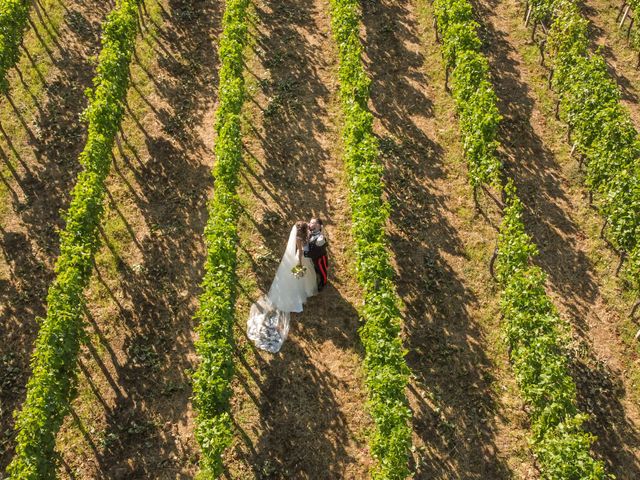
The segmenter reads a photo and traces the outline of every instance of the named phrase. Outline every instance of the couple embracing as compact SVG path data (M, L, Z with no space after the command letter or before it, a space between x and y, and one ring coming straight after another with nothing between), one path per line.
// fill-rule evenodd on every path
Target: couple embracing
M267 295L262 297L252 305L248 322L247 336L260 348L274 353L279 351L288 333L291 312L301 312L308 297L313 296L326 286L328 262L327 249L327 238L321 219L313 218L308 222L298 221L291 230L286 249Z
M297 222L295 227L296 231L296 238L299 255L298 267L305 268L302 264L304 258L309 258L312 262L316 274L318 291L320 291L327 285L327 270L328 266L327 245L327 241L326 236L323 230L323 222L318 218L312 218L308 223L302 222Z

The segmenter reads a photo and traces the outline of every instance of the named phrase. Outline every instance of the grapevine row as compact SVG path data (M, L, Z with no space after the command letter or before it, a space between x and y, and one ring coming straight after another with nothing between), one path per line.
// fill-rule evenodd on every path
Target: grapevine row
M582 425L587 416L578 412L576 405L576 386L568 371L566 354L566 337L561 330L563 324L554 306L545 291L546 274L531 262L537 254L537 248L525 232L522 217L523 206L516 194L513 186L510 182L506 188L506 202L499 235L496 269L498 281L502 289L501 310L506 322L506 333L512 365L524 400L528 404L533 436L532 445L541 469L541 478L551 480L594 480L607 478L602 462L593 459L590 454L590 445L596 438L583 430Z
M501 118L497 105L497 98L489 78L489 66L487 60L481 52L481 42L477 34L478 24L474 21L472 5L466 0L434 0L433 4L448 79L450 71L452 78L452 93L455 100L465 152L469 169L470 181L474 188L485 184L499 187L502 164L496 154L498 143L496 139L498 128Z
M539 268L531 265L537 249L525 232L521 216L523 207L511 182L504 189L505 202L497 249L497 278L502 290L501 305L514 371L524 399L530 408L532 436L531 443L540 465L542 479L597 479L605 477L603 465L590 456L590 446L594 437L581 429L586 417L578 412L576 406L576 386L568 372L567 361L563 351L565 341L559 328L562 323L544 289L545 275ZM447 70L452 69L453 83L452 91L456 104L469 165L470 183L474 186L489 184L501 189L501 165L496 155L498 144L496 137L500 119L497 106L497 99L489 78L488 62L481 52L481 42L477 34L478 24L474 21L472 5L466 0L434 0L434 11L442 43L442 48Z
M114 140L124 114L124 104L129 82L129 66L138 29L138 0L120 0L105 22L101 41L102 45L92 89L87 91L89 105L82 116L88 123L88 140L79 158L83 168L71 193L72 200L65 216L66 225L60 236L60 253L55 266L55 278L48 291L46 317L41 324L31 361L32 375L28 382L26 400L16 419L17 437L16 454L8 469L12 479L53 479L56 471L55 438L73 397L77 379L76 363L83 331L84 298L83 293L91 275L93 258L99 244L98 229L104 210L105 181L109 171Z
M18 62L19 56L19 48L22 42L23 36L27 26L31 0L0 0L0 91L7 92L8 88L7 73Z
M640 282L640 170L638 164L640 153L640 142L628 112L620 102L621 95L618 86L609 74L603 56L589 53L588 22L581 15L578 8L573 2L564 0L537 0L531 4L532 11L543 10L546 20L552 22L547 41L552 60L552 88L558 93L558 109L560 117L568 124L575 150L586 162L586 182L598 210L605 219L606 235L611 244L621 253L621 260L629 258L627 269L637 288Z
M248 40L247 15L249 0L227 0L223 20L223 30L218 48L220 60L219 104L217 109L215 128L217 139L215 147L216 161L213 171L215 185L214 194L208 205L208 220L205 229L207 255L199 309L196 314L198 338L195 347L201 362L193 375L193 401L197 412L196 427L196 436L203 453L203 471L211 478L217 478L222 472L222 453L231 444L233 436L230 412L231 380L234 374L233 351L233 328L237 281L236 272L238 236L237 225L240 210L237 193L238 173L242 158L241 111L245 96L243 53Z
M360 21L358 0L331 0L331 22L333 34L338 47L340 94L345 125L343 129L344 157L349 186L349 199L352 212L352 230L355 242L357 279L364 292L364 305L360 311L365 322L359 331L365 352L364 365L368 395L368 404L375 426L370 442L371 452L377 463L372 474L373 479L404 479L409 475L408 460L411 443L410 412L405 392L408 383L409 373L400 336L402 323L399 308L399 300L393 283L394 273L391 265L385 230L390 208L383 198L384 187L382 181L383 170L379 160L378 144L373 132L373 117L368 107L370 81L362 64L362 48L359 37Z

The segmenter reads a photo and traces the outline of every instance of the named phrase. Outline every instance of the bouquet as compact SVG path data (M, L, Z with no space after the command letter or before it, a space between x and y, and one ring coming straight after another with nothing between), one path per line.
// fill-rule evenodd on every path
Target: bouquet
M307 268L303 266L299 265L297 265L293 267L291 271L294 276L295 277L299 279L303 277L307 270Z

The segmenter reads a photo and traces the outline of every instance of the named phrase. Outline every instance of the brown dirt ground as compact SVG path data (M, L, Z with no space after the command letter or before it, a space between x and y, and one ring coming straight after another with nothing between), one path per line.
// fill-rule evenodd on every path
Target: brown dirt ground
M96 269L88 293L88 341L81 356L79 394L72 406L73 411L57 438L62 460L61 478L147 479L192 478L196 474L199 450L193 435L193 414L190 402L191 388L188 372L195 365L193 321L205 252L202 236L206 219L206 200L212 189L211 168L213 164L213 124L218 62L215 41L220 32L222 4L205 0L194 1L170 0L148 2L143 20L146 27L136 47L127 112L108 183L108 207L103 232L104 245L96 259Z
M205 251L202 235L206 218L206 200L213 186L210 172L213 162L213 121L218 62L215 42L219 34L223 4L209 1L164 0L147 2L147 14L142 18L146 28L137 44L127 111L108 185L108 207L102 235L105 244L96 257L96 268L87 296L89 308L87 324L88 340L80 358L79 394L57 440L62 459L61 478L142 479L194 478L200 453L193 434L193 413L190 401L191 387L188 372L195 366L193 320Z
M240 435L226 456L227 478L365 479L371 462L364 433L372 424L364 410L365 398L361 368L361 352L356 331L358 326L357 303L361 297L354 280L348 204L339 144L336 56L329 24L328 2L321 0L255 1L253 60L249 61L248 83L251 95L246 113L247 127L243 193L247 209L242 220L242 290L238 305L238 362L241 366L236 380L233 413ZM308 219L313 215L323 217L330 239L330 285L318 296L310 299L303 313L293 315L290 335L279 354L273 355L257 350L244 336L249 305L268 289L283 251L291 227L296 219Z
M594 449L607 463L609 471L621 478L637 478L640 474L640 410L635 400L637 387L629 363L637 359L637 355L621 333L624 328L624 309L630 307L619 303L620 292L611 287L616 261L598 237L597 219L588 207L584 191L579 187L576 161L569 158L564 131L551 113L552 94L544 88L546 71L538 65L535 49L528 40L529 33L523 24L521 8L512 2L485 0L478 3L494 81L504 119L500 135L507 174L514 179L527 209L525 223L540 251L538 261L549 276L549 290L562 315L573 325L575 344L572 359L580 407L593 416L587 427L599 436Z
M386 168L387 192L392 205L391 238L397 264L397 285L405 305L405 344L409 351L407 359L413 375L409 392L414 416L415 478L482 479L532 478L534 472L531 456L526 447L527 427L501 340L496 288L487 269L496 236L495 231L476 214L458 134L458 125L452 100L444 90L444 71L440 48L433 40L432 13L426 1L398 2L384 0L377 2L364 2L364 34L368 67L372 78L372 104Z
M32 27L25 35L23 55L17 70L10 73L11 94L0 102L0 157L0 176L4 186L0 200L0 284L0 444L0 471L4 470L10 459L13 448L13 410L23 402L29 370L28 364L37 328L36 317L44 315L44 305L47 287L52 278L53 262L57 254L57 228L62 226L59 210L66 208L71 188L78 170L77 157L84 143L85 129L77 117L86 105L83 90L90 85L93 69L90 57L96 53L99 45L99 27L108 7L101 2L88 1L68 1L64 6L57 1L39 2L39 15L32 9Z

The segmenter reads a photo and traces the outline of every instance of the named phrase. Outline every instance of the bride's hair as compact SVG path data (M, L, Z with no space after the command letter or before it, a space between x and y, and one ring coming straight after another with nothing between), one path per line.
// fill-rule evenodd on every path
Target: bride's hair
M303 241L307 241L308 231L308 224L303 221L299 221L295 223L296 229L296 234L297 238Z

